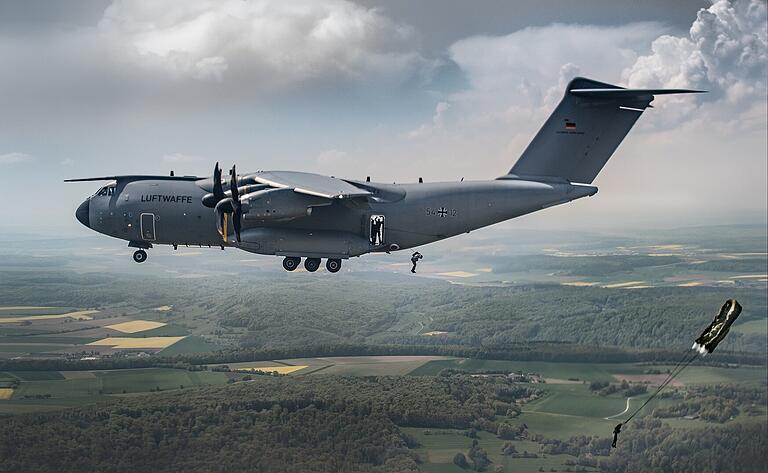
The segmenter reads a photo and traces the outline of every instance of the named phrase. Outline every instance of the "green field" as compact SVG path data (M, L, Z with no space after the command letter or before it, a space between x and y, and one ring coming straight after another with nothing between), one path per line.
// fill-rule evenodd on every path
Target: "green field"
M76 372L78 377L74 379L65 379L60 372L20 372L0 373L2 379L20 379L21 381L10 400L0 401L0 414L13 414L36 411L57 409L103 401L109 401L115 395L145 393L158 389L162 391L179 389L202 385L218 385L227 383L226 373L205 371L193 371L157 368L106 371Z
M8 374L22 381L31 381L54 380L61 380L65 379L63 375L56 371L15 371L11 372L8 372Z
M499 360L454 359L430 361L410 372L412 376L435 376L443 369L450 368L473 372L491 371L510 372L530 372L537 373L547 378L555 378L563 380L596 381L616 381L621 375L642 374L649 370L655 369L664 373L673 365L655 365L628 363L609 364L605 363L565 363L543 362L522 362ZM677 379L686 384L749 383L765 383L768 378L768 373L763 367L740 367L728 368L704 366L697 366L695 364L688 367Z
M58 352L66 348L68 348L72 345L61 344L13 343L7 344L0 344L0 353L11 353L18 354L35 353L54 352Z
M626 406L626 398L615 396L600 396L590 392L587 386L579 384L573 385L557 385L549 384L545 386L539 385L530 385L534 387L540 387L548 393L544 398L532 402L524 406L524 411L539 412L546 412L556 414L585 417L595 417L600 418L612 416L623 411Z
M768 334L768 320L753 320L746 322L733 326L731 330L737 333L741 333L747 335L764 335Z
M453 458L458 452L466 455L472 444L472 439L466 436L462 430L441 429L404 428L402 429L418 441L421 446L415 449L423 461L422 467L423 471L433 473L462 473L466 471L453 464ZM516 448L518 452L536 453L540 458L511 458L502 454L502 447L507 441L498 438L494 435L487 432L480 432L477 439L480 447L486 450L489 458L493 463L486 471L492 471L498 465L504 466L504 472L537 473L542 466L547 472L554 468L561 472L566 468L565 461L576 459L569 455L549 455L541 453L539 443L527 441L510 441Z
M158 353L162 356L169 356L186 353L205 353L213 351L218 348L206 342L202 337L196 336L189 336L166 348Z
M182 336L189 335L190 331L185 328L174 324L169 324L164 326L153 329L132 333L121 333L120 337L135 337L137 338L163 336ZM146 318L142 320L151 320L153 319ZM163 320L157 320L161 322Z

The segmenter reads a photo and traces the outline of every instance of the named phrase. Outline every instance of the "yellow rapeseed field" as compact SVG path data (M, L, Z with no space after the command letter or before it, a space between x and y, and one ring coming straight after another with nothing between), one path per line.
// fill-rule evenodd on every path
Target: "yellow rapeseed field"
M125 333L135 333L158 328L167 325L166 323L152 321L140 320L134 320L132 321L126 322L105 326L107 328Z
M636 286L645 283L645 281L629 281L631 282L618 283L610 284L602 286L604 288L626 288L632 286Z
M109 337L86 344L93 346L108 346L117 349L162 349L172 345L185 338L185 336L180 336L176 337L149 337L141 338L119 337Z
M0 388L0 400L7 400L11 398L13 394L14 390L15 389L9 388Z
M288 366L280 365L282 366L270 366L266 367L258 366L251 367L243 366L238 366L234 371L256 371L268 373L277 372L280 374L289 374L308 367L306 365Z
M453 277L466 278L477 276L477 275L478 274L464 271L452 271L454 272L450 272L438 273L439 276Z
M13 323L25 321L33 321L49 319L70 318L77 320L90 320L93 318L89 315L100 312L96 310L82 310L80 311L76 311L63 314L43 315L34 315L14 317L0 318L0 323Z

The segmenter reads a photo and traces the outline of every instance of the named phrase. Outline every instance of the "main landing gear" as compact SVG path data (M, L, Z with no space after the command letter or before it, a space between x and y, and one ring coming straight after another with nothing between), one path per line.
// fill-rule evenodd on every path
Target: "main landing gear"
M283 266L285 270L290 271L294 271L298 266L301 260L300 258L296 257L286 257L283 261Z
M133 253L133 260L137 263L142 263L147 260L148 255L147 254L145 250L141 249L138 250Z
M318 258L306 258L304 262L304 266L307 271L309 272L313 272L317 271L320 265L321 260Z
M288 271L293 271L298 268L298 267L301 262L301 258L297 257L286 257L283 261L283 268ZM309 272L314 272L319 269L321 262L321 258L306 258L304 261L304 267ZM334 273L338 272L341 268L341 259L329 258L326 262L326 268L329 272Z

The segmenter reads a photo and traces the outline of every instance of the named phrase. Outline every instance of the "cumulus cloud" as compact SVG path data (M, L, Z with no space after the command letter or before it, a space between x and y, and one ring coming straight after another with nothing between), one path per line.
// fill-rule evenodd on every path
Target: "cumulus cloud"
M13 153L0 154L0 165L9 165L14 164L31 161L33 158L29 155L24 153L16 152L11 152Z
M265 98L281 93L355 87L397 87L409 81L420 81L429 76L435 63L419 54L417 36L412 28L389 19L377 10L359 5L347 0L250 0L181 0L175 1L113 0L95 26L27 36L17 31L0 33L0 65L14 69L16 74L0 76L0 96L6 104L22 94L35 98L33 102L19 100L18 106L32 107L45 101L54 114L62 105L81 110L88 106L103 107L105 103L161 107L165 104L187 107L222 99Z
M650 54L639 57L635 63L623 71L624 81L631 87L686 87L709 90L709 95L698 99L704 102L721 102L728 107L729 115L745 112L750 113L751 104L757 102L764 111L767 88L766 78L768 73L768 33L766 26L768 19L766 3L761 0L738 0L732 3L726 0L718 0L706 9L701 9L686 36L663 35L653 41Z
M106 10L98 26L99 32L114 44L122 45L124 57L139 66L162 71L172 77L219 81L238 78L248 79L254 87L280 87L315 78L335 78L373 80L388 78L396 81L408 77L423 65L423 59L413 50L413 32L409 27L395 23L375 10L365 8L345 0L329 0L321 2L305 0L287 2L276 0L188 0L173 2L173 8L168 8L167 2L115 0Z

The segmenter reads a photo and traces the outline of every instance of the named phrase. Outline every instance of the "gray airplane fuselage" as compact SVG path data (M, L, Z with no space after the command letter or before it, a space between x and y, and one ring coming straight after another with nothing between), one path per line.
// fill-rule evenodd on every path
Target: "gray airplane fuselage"
M217 229L215 212L203 205L202 199L208 192L197 181L187 178L160 177L156 180L149 178L111 184L87 199L78 210L78 219L95 231L131 242L133 247L147 244L233 246L258 254L304 257L348 258L375 251L391 251L416 247L596 193L597 187L559 182L539 182L509 178L487 181L468 181L445 183L383 184L356 183L376 189L383 195L383 202L369 202L353 199L336 199L329 205L314 207L310 215L283 221L264 221L244 215L241 242L236 244L231 235L225 240ZM371 243L371 216L383 216L383 242Z
M227 191L217 162L212 178L160 176L121 176L75 179L69 181L115 180L80 205L75 215L83 224L99 232L128 241L130 246L138 248L133 259L142 263L147 257L145 250L155 244L217 246L231 246L255 253L284 256L283 267L292 272L302 259L307 270L316 272L323 257L330 272L338 272L342 260L371 252L394 251L420 246L597 193L597 188L591 185L632 127L657 95L701 92L687 89L629 89L577 76L567 85L563 98L507 174L495 180L436 183L386 184L348 180L302 172L268 171L239 175L233 165Z

